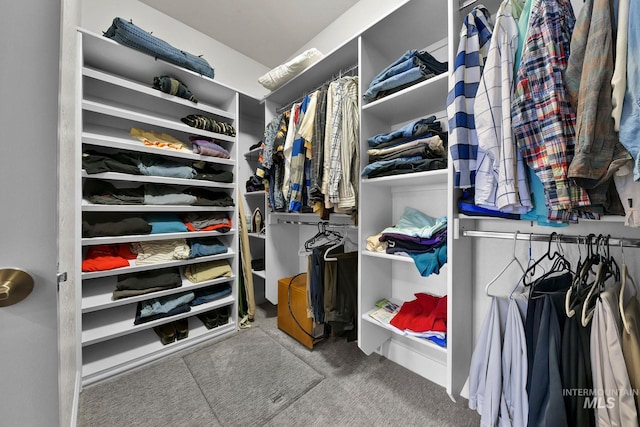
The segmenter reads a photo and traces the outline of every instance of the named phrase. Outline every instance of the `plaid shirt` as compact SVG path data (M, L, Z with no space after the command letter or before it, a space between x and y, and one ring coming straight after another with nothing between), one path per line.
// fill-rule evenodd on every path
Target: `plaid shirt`
M478 145L473 112L473 104L489 47L492 31L488 10L483 7L476 7L466 17L460 33L460 40L454 66L454 70L449 79L449 92L447 98L447 112L449 124L449 147L455 170L455 186L462 188L470 187L475 185L476 162L478 153Z
M570 212L572 208L591 205L586 191L576 185L567 175L568 166L574 154L576 116L569 99L562 76L567 64L570 47L570 40L575 21L572 7L568 0L534 0L529 23L529 32L516 78L516 83L512 105L512 126L518 146L526 162L537 174L544 186L547 205L549 209L549 219L554 219L575 221L578 213Z

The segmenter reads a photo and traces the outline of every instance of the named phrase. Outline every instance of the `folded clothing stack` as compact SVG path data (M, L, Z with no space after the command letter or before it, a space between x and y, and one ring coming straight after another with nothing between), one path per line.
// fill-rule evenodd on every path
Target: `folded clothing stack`
M182 122L190 126L195 128L231 136L236 136L235 128L231 124L202 115L196 114L191 114L181 119Z
M118 205L189 205L226 207L234 205L232 197L223 191L215 191L198 187L178 188L170 185L160 184L146 184L132 188L119 188L109 182L100 180L89 180L83 186L83 197L91 203L95 204Z
M404 302L398 312L390 321L391 325L404 332L411 335L429 339L442 347L446 347L447 317L447 296L440 297L424 293L415 293L416 300Z
M198 100L189 89L186 85L177 79L166 75L164 76L158 76L154 77L153 82L153 87L165 93L180 97L196 103L198 102Z
M385 253L410 256L413 260L420 274L424 277L434 274L439 274L440 268L447 262L447 216L434 218L410 207L406 207L402 215L394 226L385 228L377 239L384 244L376 245L373 237L367 239L367 250L379 252L384 247Z
M182 286L182 279L178 268L174 267L134 273L122 274L117 277L117 284L111 298L115 300L123 298L141 295L163 290L176 288Z
M367 152L369 162L360 174L369 178L410 173L447 168L446 132L442 132L442 127L439 121L435 121L435 115L413 121L397 129L387 133L383 133L370 137L367 141L370 148Z
M370 102L401 90L405 88L443 73L447 71L448 67L447 62L441 62L437 60L425 50L408 50L400 57L376 75L371 82L363 95L364 100Z

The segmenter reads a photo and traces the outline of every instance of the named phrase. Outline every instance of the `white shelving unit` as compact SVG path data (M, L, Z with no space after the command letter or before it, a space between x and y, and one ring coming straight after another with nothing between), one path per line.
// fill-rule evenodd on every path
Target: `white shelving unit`
M108 181L118 188L143 185L147 183L171 185L177 188L197 187L229 195L235 199L238 185L237 166L237 137L197 129L182 123L180 119L190 114L201 114L239 127L239 93L213 80L123 46L111 40L84 30L79 30L80 62L81 78L79 82L81 97L78 101L82 116L76 155L80 158L82 150L89 149L109 153L122 152L151 154L187 164L196 161L202 161L234 174L234 182L226 183L201 180L137 175L113 172L90 174L83 170L77 172L77 208L81 215L88 215L126 212L133 216L156 212L176 213L203 212L227 212L234 222L237 217L237 207L170 205L101 205L82 200L81 186L90 179ZM100 245L211 237L218 237L228 248L227 253L190 259L138 265L132 260L129 267L84 273L78 264L76 282L81 284L78 311L81 315L81 332L78 339L82 347L82 384L87 385L185 348L237 330L237 290L235 284L238 268L237 226L227 232L213 231L81 238L79 223L77 244L85 251L94 246ZM205 304L193 306L188 312L135 325L136 308L139 303L152 298L169 296L227 283L231 288L231 294ZM182 286L148 294L113 300L112 296L119 274L149 271L169 267L177 268L182 274ZM128 135L132 127L158 132L165 132L186 143L190 134L214 138L232 154L230 159L203 156L184 150L179 151L148 146ZM225 259L231 264L232 275L198 283L192 283L184 277L184 266ZM183 82L200 100L196 103L152 89L153 77L169 75ZM188 318L189 337L163 346L152 328L182 318ZM229 323L208 330L195 315L226 306L230 308Z
M472 345L470 322L472 318L471 297L468 264L464 260L464 249L454 238L454 216L452 198L452 165L447 169L367 179L362 179L360 187L360 241L358 305L360 316L358 344L367 355L376 352L445 387L453 399L458 397L467 378ZM375 75L410 49L426 50L438 60L452 62L450 21L454 2L441 2L434 0L408 2L365 31L359 38L361 89L365 90ZM365 251L366 239L395 224L406 207L415 208L432 217L448 216L448 261L438 274L422 277L410 257ZM361 110L361 162L363 168L367 163L368 137L396 129L411 121L432 115L447 129L446 104L448 73L444 73L372 102L363 104ZM368 314L380 299L385 298L402 302L413 300L418 292L442 296L447 295L448 306L447 323L447 348L440 347L428 340L400 334L371 318ZM412 31L399 32L398 28L412 28Z

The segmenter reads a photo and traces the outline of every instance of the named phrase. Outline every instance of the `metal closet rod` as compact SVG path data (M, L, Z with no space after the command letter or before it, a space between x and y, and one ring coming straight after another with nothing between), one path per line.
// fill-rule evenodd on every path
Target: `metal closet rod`
M463 236L468 237L479 237L503 239L516 239L518 240L548 242L552 235L550 234L512 232L482 231L470 230L463 230ZM609 237L609 247L621 246L621 241L623 247L640 248L640 239L634 238ZM579 244L585 243L587 235L568 235L557 233L552 242Z
M339 228L350 228L357 229L357 226L346 224L333 223L322 221L318 221L314 222L310 221L299 221L287 220L277 219L278 224L282 224L305 225L311 225L316 226L322 222L326 227Z
M340 78L344 75L346 75L351 72L358 69L358 64L355 64L340 70L330 78L319 85L313 89L304 92L304 94L300 97L275 110L279 114L285 111L290 110L295 103L300 102L307 94L312 93L322 88L323 85L331 82Z

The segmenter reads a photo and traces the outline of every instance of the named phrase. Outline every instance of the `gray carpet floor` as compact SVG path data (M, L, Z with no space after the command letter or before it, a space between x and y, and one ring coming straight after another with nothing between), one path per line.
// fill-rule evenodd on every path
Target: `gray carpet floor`
M339 339L326 340L309 350L277 328L276 308L268 303L258 307L256 319L251 328L242 330L230 337L177 354L86 388L80 394L78 426L121 427L173 426L205 427L262 426L439 426L479 426L479 416L467 407L467 400L452 402L443 388L378 355L365 356L355 343Z

